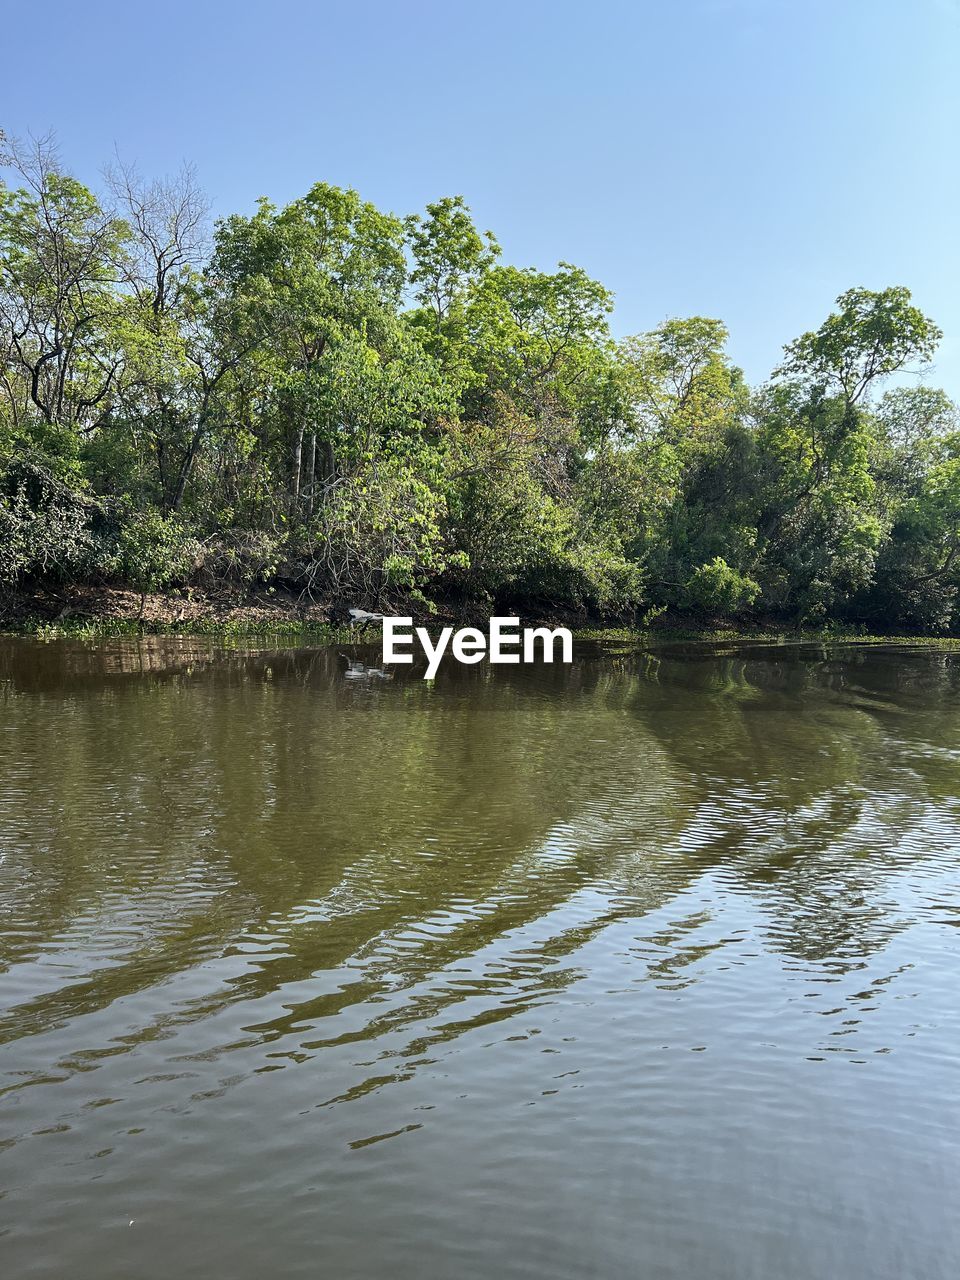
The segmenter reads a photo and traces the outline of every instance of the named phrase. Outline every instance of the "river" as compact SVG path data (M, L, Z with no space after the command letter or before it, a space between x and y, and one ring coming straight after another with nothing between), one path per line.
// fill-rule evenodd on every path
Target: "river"
M350 672L335 649L282 649L160 638L107 642L0 640L0 1270L7 1280L314 1280L622 1280L861 1280L955 1280L960 1259L960 655L924 646L580 643L571 667L443 667L436 681Z

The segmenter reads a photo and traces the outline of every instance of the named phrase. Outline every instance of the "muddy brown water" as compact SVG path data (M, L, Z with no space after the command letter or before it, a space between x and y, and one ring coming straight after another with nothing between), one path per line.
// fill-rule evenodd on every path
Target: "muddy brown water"
M739 644L580 647L570 668L443 667L436 682L349 674L335 649L223 648L204 640L81 642L0 640L0 1273L9 1280L267 1280L621 1279L704 1280L955 1280L960 1255L960 654L926 648Z

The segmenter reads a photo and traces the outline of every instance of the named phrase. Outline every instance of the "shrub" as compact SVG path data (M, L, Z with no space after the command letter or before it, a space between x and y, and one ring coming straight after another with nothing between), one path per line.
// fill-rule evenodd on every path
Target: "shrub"
M271 581L276 574L283 555L283 537L265 531L232 529L207 537L199 546L195 567L190 575L192 581L205 590L216 590L222 588L236 588L247 591Z
M84 493L73 489L39 462L20 459L7 463L0 474L0 583L12 585L28 577L61 579L86 575L102 569L109 558L109 539L105 537L105 512L101 504Z
M719 556L697 568L686 583L686 589L693 603L704 609L724 613L734 613L752 604L759 593L759 584L731 567L723 558Z
M186 578L196 563L198 544L188 533L175 515L164 515L155 509L129 514L120 526L116 565L119 576L142 593L159 589Z
M317 516L304 529L302 543L296 554L308 594L318 589L354 599L379 600L384 591L415 589L441 570L444 562L440 523L445 500L413 460L383 452L378 459L366 459L352 472L325 487Z

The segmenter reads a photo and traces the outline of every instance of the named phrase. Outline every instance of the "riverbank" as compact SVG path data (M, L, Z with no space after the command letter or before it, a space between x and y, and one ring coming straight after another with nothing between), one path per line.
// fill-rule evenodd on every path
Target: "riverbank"
M330 624L330 603L276 590L237 597L207 595L197 591L141 594L121 588L81 586L28 593L8 593L0 597L0 634L29 635L51 638L72 636L91 639L139 635L203 635L227 638L277 636L289 640L344 640L350 629ZM806 628L801 631L772 622L748 625L719 617L664 614L650 622L640 619L633 623L593 619L582 614L520 613L522 623L568 625L580 640L631 641L640 636L665 640L826 640L868 643L935 643L948 647L960 647L960 637L886 634L832 624L824 628ZM392 611L410 613L423 625L468 625L484 621L475 610L442 605L430 614L420 604L396 604Z
M281 592L264 592L243 597L215 596L193 590L174 593L139 593L121 588L79 586L31 593L12 593L0 598L0 633L49 636L72 635L95 637L143 634L190 634L235 636L280 633L293 637L327 631L332 635L338 630L330 626L329 605Z

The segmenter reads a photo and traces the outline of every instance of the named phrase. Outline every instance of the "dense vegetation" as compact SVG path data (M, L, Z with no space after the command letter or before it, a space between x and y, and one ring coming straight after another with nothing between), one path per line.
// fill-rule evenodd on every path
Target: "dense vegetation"
M960 421L945 393L889 375L923 368L941 335L901 288L849 290L821 327L786 345L784 361L767 384L752 390L725 353L726 329L714 318L675 319L620 343L610 336L611 293L573 265L546 272L505 265L493 235L479 232L461 198L444 198L405 220L382 212L352 192L320 183L283 209L261 199L253 216L233 215L208 228L205 205L190 174L154 184L119 166L98 195L64 171L50 146L7 142L2 159L11 177L0 196L0 592L61 583L121 583L145 591L191 585L209 590L285 587L317 600L445 602L454 606L650 617L663 609L801 624L838 621L939 631L960 626Z

